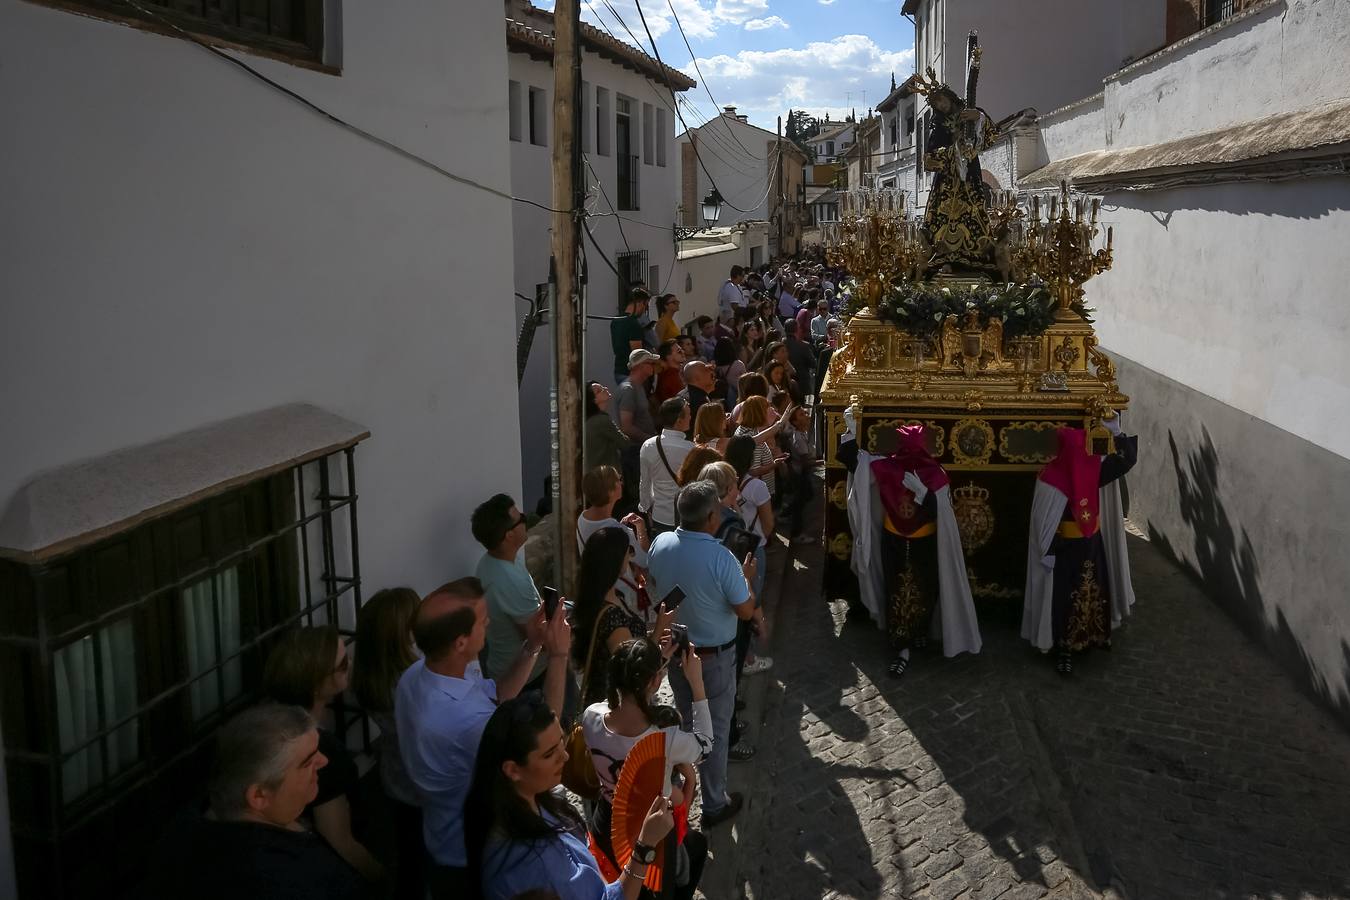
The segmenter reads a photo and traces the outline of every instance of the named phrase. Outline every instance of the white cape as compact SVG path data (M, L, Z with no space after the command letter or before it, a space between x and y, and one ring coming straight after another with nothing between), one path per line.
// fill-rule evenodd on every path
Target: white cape
M1033 497L1030 523L1025 596L1021 636L1043 651L1053 648L1052 619L1053 573L1041 565L1042 558L1048 554L1062 517L1067 498L1063 492L1038 479ZM1124 519L1118 481L1114 481L1099 490L1099 523L1108 569L1106 580L1111 600L1111 623L1113 630L1128 616L1135 601L1130 574L1124 527Z
M934 614L931 636L942 640L944 656L951 657L964 652L978 653L982 645L958 530L951 503L949 485L936 491L939 588L939 601ZM885 628L887 600L884 587L884 561L879 539L882 522L882 508L870 464L880 458L859 448L856 469L848 478L848 511L854 539L851 567L858 578L862 603L880 628Z

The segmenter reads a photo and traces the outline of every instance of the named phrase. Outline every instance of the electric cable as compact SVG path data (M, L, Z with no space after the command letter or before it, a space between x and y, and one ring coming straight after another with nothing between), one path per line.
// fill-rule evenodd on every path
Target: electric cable
M575 214L577 210L561 210L524 198L516 197L506 192L450 171L428 159L346 120L264 74L243 61L219 49L165 17L146 8L133 0L124 0L129 6L188 41L240 69L327 120L369 141L459 184L474 188L501 198L537 207L553 213Z
M713 96L706 78L701 71L697 58L690 44L673 4L673 0L666 1L678 30L691 57L691 61L698 77L713 106L713 110L715 114L722 109ZM752 152L741 143L738 137L728 129L729 132L741 149L748 155L753 156Z

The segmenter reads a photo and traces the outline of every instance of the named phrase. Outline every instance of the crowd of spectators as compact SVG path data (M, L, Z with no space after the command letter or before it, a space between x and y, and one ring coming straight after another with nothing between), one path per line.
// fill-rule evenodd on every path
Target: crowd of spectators
M583 509L574 526L580 564L575 596L567 600L536 584L525 566L526 517L505 493L488 497L468 517L472 533L484 550L473 572L421 596L406 586L379 590L359 611L350 645L333 625L295 627L272 641L260 685L262 700L219 729L207 804L170 828L153 867L149 895L270 898L449 898L605 900L654 896L642 886L656 847L665 846L664 875L675 898L693 898L707 857L707 840L688 818L695 804L703 832L736 817L744 799L728 789L727 764L755 756L736 717L740 681L773 666L755 647L766 635L766 549L784 520L789 541L805 543L805 511L818 493L811 407L836 330L831 305L837 275L817 265L788 264L748 271L736 266L718 292L718 314L681 323L676 295L657 297L655 322L647 322L650 295L635 289L612 324L615 385L589 382L585 397ZM666 783L647 809L631 853L620 858L611 836L615 794L626 759L645 737L664 734ZM375 727L380 811L372 809L355 760L334 720L333 705L356 703ZM560 788L566 763L582 739L598 788L579 811ZM654 699L667 683L675 705L663 707Z

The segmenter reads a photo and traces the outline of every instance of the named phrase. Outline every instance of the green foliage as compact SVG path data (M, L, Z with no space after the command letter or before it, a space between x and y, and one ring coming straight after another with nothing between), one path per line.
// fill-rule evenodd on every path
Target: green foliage
M1008 283L959 288L942 287L932 282L911 282L906 281L891 286L880 301L876 313L879 319L893 324L920 340L932 340L938 336L945 320L950 316L964 317L970 310L975 312L982 327L996 318L1002 321L1004 339L1041 335L1054 321L1055 302L1044 283L1033 281L1023 284ZM839 286L845 309L849 315L855 314L864 305L855 280L849 280ZM1080 314L1092 311L1079 308Z

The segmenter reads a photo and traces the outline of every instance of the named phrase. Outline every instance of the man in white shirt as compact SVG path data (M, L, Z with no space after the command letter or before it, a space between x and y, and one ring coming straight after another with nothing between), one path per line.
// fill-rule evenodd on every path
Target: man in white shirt
M733 320L735 308L745 307L746 299L741 286L745 279L745 269L738 265L732 265L729 277L719 290L718 301L719 315L722 321L729 322Z
M802 305L796 295L804 291L805 283L798 281L791 291L785 286L779 297L778 312L781 318L793 318Z
M832 319L829 308L829 300L821 299L816 304L817 315L811 320L810 329L813 342L818 344L828 339L829 325Z
M639 508L651 517L651 536L674 530L678 522L675 509L675 497L679 490L676 475L693 445L685 436L691 425L691 413L688 399L676 396L663 402L657 412L662 431L643 444L640 451L640 471Z

